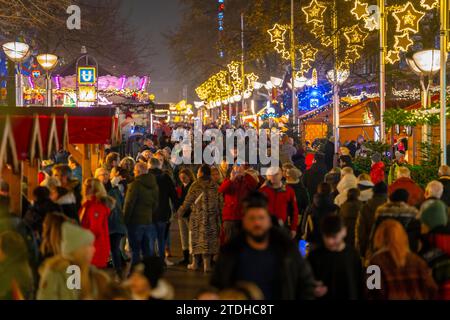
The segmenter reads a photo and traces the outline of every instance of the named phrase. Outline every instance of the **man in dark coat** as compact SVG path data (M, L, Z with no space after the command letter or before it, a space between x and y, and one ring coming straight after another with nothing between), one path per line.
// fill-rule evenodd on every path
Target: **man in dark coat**
M230 288L240 281L255 283L262 291L266 300L294 300L301 299L308 300L314 298L315 282L308 262L303 259L294 243L281 231L272 227L271 218L267 208L267 201L261 193L254 193L247 198L244 205L243 232L223 247L217 263L210 284L219 289Z
M304 174L303 181L306 188L307 188L310 195L314 195L317 191L318 185L324 181L325 176L328 171L324 161L324 155L321 153L316 153L314 158L314 162L310 169L306 171L305 176Z
M154 175L158 184L159 192L158 204L157 208L153 213L151 245L153 250L154 243L158 241L158 249L160 258L164 258L165 247L169 221L172 214L172 208L177 210L178 202L178 198L173 181L167 173L163 172L161 161L156 158L150 158L149 165L150 168L149 173Z
M159 190L156 179L153 175L148 173L147 165L143 163L136 163L134 170L135 179L128 187L124 205L124 221L128 230L128 238L132 253L132 266L140 262L141 253L145 256L152 256L153 251L150 244L153 228L152 224L153 220L153 214L157 208L159 196Z

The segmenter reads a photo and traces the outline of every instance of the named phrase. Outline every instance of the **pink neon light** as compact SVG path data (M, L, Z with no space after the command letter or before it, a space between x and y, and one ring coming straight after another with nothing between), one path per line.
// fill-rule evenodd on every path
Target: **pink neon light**
M122 83L121 81L121 86L120 90L124 90L126 82L126 76L122 76L121 79Z
M144 76L142 80L142 82L140 88L141 91L145 89L143 88L145 88L147 84L148 78L147 76Z
M31 76L29 76L28 79L29 84L32 89L36 88L35 87L35 85Z
M62 89L61 88L60 76L58 75L55 77L54 78L56 85L56 89L58 90Z

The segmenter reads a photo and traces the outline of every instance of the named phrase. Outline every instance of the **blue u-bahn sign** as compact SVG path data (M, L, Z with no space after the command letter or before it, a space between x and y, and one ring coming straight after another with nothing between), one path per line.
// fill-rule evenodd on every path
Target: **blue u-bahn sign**
M78 80L79 84L87 85L91 85L95 84L96 80L96 68L94 67L79 67L78 70Z

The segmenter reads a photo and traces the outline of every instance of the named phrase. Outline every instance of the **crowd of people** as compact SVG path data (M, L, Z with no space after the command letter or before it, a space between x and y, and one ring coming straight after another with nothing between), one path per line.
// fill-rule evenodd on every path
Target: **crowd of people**
M352 158L363 147L359 141L353 143L351 152L342 152L338 166L334 165L334 148L329 140L323 153L317 151L309 165L304 149L294 145L293 138L282 137L279 156L281 167L269 167L265 176L261 176L256 167L246 163L222 161L219 165L174 165L171 156L172 144L168 135L161 131L159 137L151 136L140 139L131 147L137 153L125 157L110 151L91 177L83 181L82 168L72 155L58 161L43 161L39 175L40 186L33 191L34 197L21 216L9 214L9 186L4 182L0 182L0 299L76 300L169 299L174 298L174 289L164 277L164 271L175 264L184 266L191 272L203 272L210 275L210 286L198 293L197 299L272 299L277 300L310 299L450 299L450 229L449 225L450 187L450 167L442 166L439 170L440 180L429 182L424 190L411 179L409 168L396 161L395 173L384 166L380 154L372 154L372 171L358 174L352 165ZM183 256L179 262L172 258L173 241L170 230L173 223L177 223ZM368 288L367 266L378 266L381 271L379 288ZM67 285L73 266L80 271L79 286L71 287Z

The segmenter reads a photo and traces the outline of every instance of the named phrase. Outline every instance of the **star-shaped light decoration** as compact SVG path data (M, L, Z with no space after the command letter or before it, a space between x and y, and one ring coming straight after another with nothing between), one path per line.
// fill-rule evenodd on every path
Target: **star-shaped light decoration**
M346 64L350 64L355 62L356 61L360 58L360 55L357 47L352 47L348 49L347 48L345 55L344 61ZM339 69L346 69L341 67L340 67Z
M322 24L314 24L314 26L311 30L311 33L315 35L317 37L319 37L323 36L324 32L324 25Z
M250 73L245 75L247 82L246 89L246 93L251 93L253 90L254 83L259 79L259 75L258 77L255 73Z
M303 7L302 10L306 15L306 22L309 23L314 23L312 22L318 23L322 23L323 21L323 15L327 8L325 5L321 4L316 0L312 0L309 6Z
M307 44L302 46L301 45L299 50L302 55L302 60L305 61L314 61L317 53L318 51L318 49L313 47L310 43Z
M379 29L379 24L375 17L367 17L369 18L365 18L365 22L364 27L370 31L372 31L376 29Z
M277 24L275 24L273 28L268 30L267 32L270 34L271 38L271 42L283 42L285 38L285 34L287 30L288 29L284 26Z
M291 56L289 52L288 51L284 51L282 54L282 58L286 60L290 60Z
M285 51L286 51L286 47L284 42L277 42L274 48L277 52L277 53L281 53Z
M415 9L411 2L408 2L402 9L393 13L393 15L397 22L397 26L396 31L401 32L409 31L415 33L419 32L419 23L426 13L419 11Z
M358 0L355 1L355 6L351 11L352 14L355 15L358 20L368 16L369 15L368 4L366 3L362 3Z
M404 33L403 35L396 35L395 37L395 41L394 48L398 51L405 51L405 53L408 49L413 43L413 42L410 38L408 33Z
M328 36L324 36L322 37L321 38L321 43L323 46L328 47L332 45L333 43L332 37Z
M346 30L344 33L345 38L346 38L349 45L352 46L364 47L364 42L368 35L369 34L365 32L358 26L360 25L354 25Z
M386 59L389 63L393 64L399 61L400 59L400 53L399 51L389 50L388 55L387 53Z
M440 0L421 0L420 5L428 10L430 10L434 8L438 7L439 1Z

